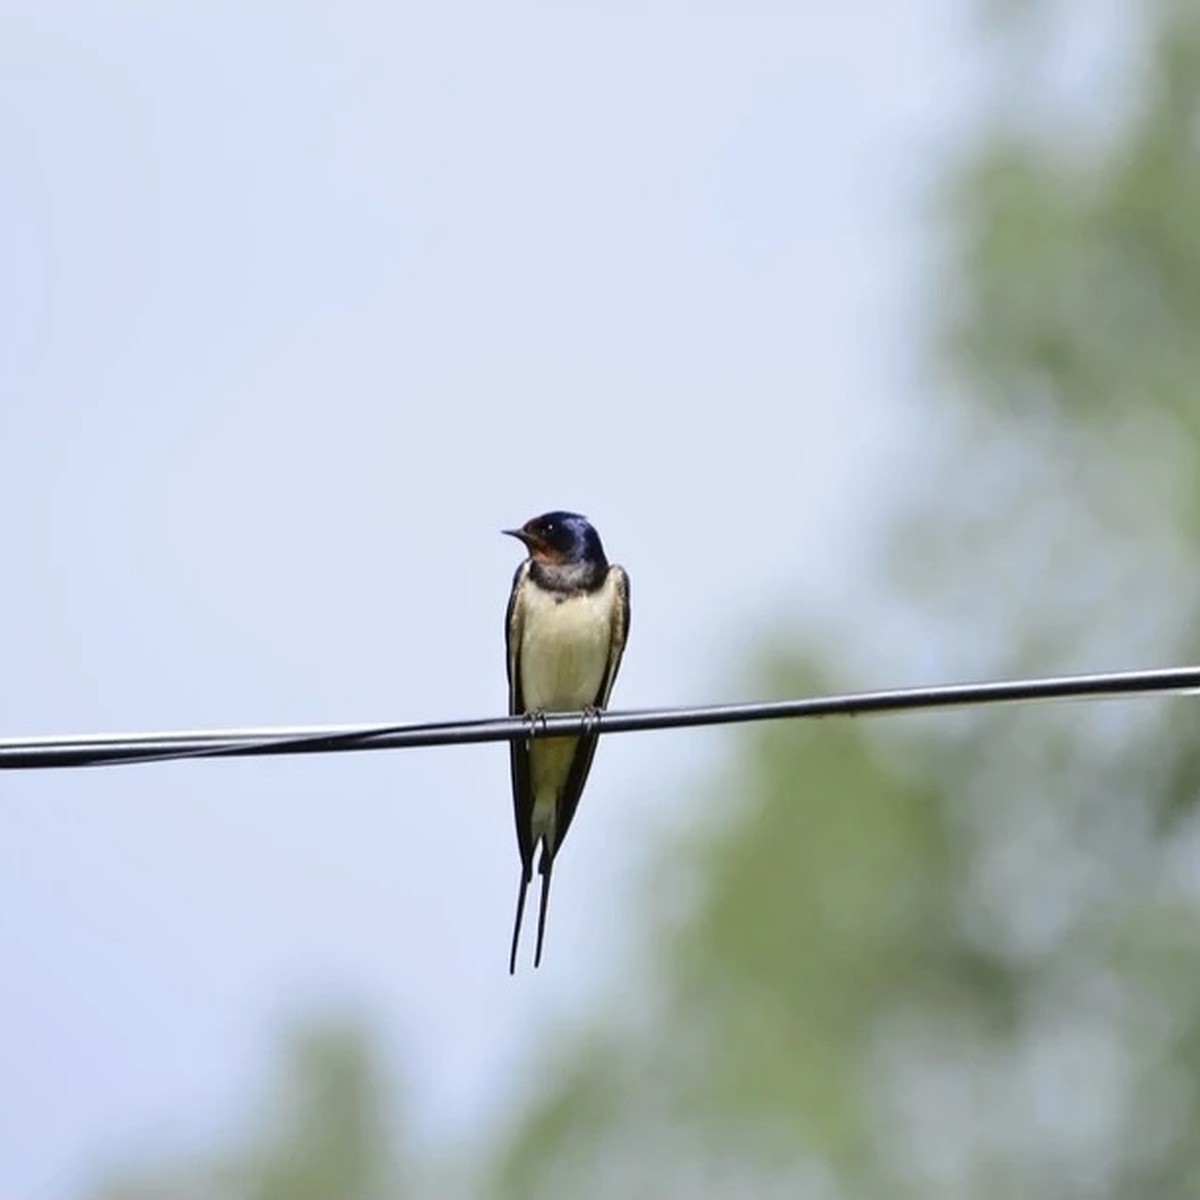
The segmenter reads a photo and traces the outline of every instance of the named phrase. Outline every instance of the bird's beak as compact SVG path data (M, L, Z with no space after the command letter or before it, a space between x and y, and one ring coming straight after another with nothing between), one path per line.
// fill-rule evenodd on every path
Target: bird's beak
M530 535L521 529L507 529L501 530L502 534L513 537L521 541L528 547L531 543Z

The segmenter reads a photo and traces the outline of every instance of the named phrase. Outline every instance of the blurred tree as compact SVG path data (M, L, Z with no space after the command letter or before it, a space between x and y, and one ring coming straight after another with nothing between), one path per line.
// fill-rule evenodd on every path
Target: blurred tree
M398 1200L406 1193L398 1168L393 1123L381 1079L380 1053L358 1021L313 1020L292 1030L284 1039L277 1077L255 1112L246 1115L231 1147L210 1152L192 1162L163 1164L159 1169L109 1183L99 1192L103 1200L318 1200Z
M713 799L725 820L659 865L653 910L664 907L666 863L685 863L673 886L685 900L677 926L663 930L645 1019L597 1026L513 1139L497 1176L504 1196L689 1195L1168 1197L1200 1192L1200 826L1195 809L1200 759L1191 704L1123 703L914 720L746 731ZM984 3L998 81L993 114L941 193L934 224L940 257L930 297L940 389L928 404L927 490L900 523L876 596L909 605L911 625L936 645L948 672L1022 672L1200 659L1200 553L1200 7L1190 0L1125 5L1109 15L1112 52L1073 96L1068 63L1075 36L1101 18L1074 5ZM782 652L784 636L766 650L761 674L782 693L828 682Z

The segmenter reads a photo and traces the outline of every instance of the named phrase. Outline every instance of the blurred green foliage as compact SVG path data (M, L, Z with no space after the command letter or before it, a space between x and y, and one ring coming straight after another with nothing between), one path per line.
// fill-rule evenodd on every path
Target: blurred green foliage
M721 818L663 848L639 911L664 913L641 953L633 985L556 1040L568 1049L557 1073L504 1136L494 1160L468 1164L458 1181L466 1194L508 1197L693 1196L1164 1198L1200 1193L1200 825L1196 813L1200 751L1190 704L1113 702L949 718L746 728L705 800ZM1200 496L1200 9L1192 0L1120 5L1121 55L1083 115L1061 120L1054 81L1062 49L1049 0L984 5L998 83L993 111L941 190L932 232L940 254L932 296L935 394L925 418L945 434L929 492L901 519L875 595L928 629L949 672L1086 668L1197 658ZM314 1036L291 1048L296 1078L276 1101L286 1115L276 1132L196 1177L223 1183L222 1195L270 1200L404 1195L368 1050ZM790 651L792 630L767 640L756 676L768 692L795 694L847 683ZM110 1200L202 1194L161 1181L107 1192Z
M213 1200L214 1196L249 1200L381 1200L405 1195L400 1165L404 1150L382 1075L381 1056L366 1028L357 1019L312 1019L288 1031L282 1036L275 1072L263 1096L237 1119L237 1132L229 1138L229 1145L199 1156L195 1161L165 1163L109 1182L99 1193L102 1200Z

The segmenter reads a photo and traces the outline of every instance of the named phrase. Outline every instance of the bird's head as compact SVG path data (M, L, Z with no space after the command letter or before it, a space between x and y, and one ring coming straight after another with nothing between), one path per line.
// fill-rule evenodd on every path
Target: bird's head
M564 511L553 511L531 519L518 529L504 530L503 532L520 540L527 548L532 559L547 566L587 565L592 567L607 568L607 560L598 534L586 518L578 514Z

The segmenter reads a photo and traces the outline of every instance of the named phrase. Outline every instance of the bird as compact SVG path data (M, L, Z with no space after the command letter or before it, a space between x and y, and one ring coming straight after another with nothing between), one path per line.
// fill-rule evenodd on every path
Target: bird
M592 717L607 704L624 653L630 622L629 583L624 568L608 562L598 533L582 514L553 510L502 533L522 541L529 554L515 572L506 615L506 637L509 714L527 716L531 722L548 712L580 711ZM599 734L587 731L577 736L514 739L509 743L512 790L521 872L510 956L510 974L514 974L527 889L532 877L534 855L540 843L539 872L542 878L534 967L540 966L552 868L577 808L595 753Z

